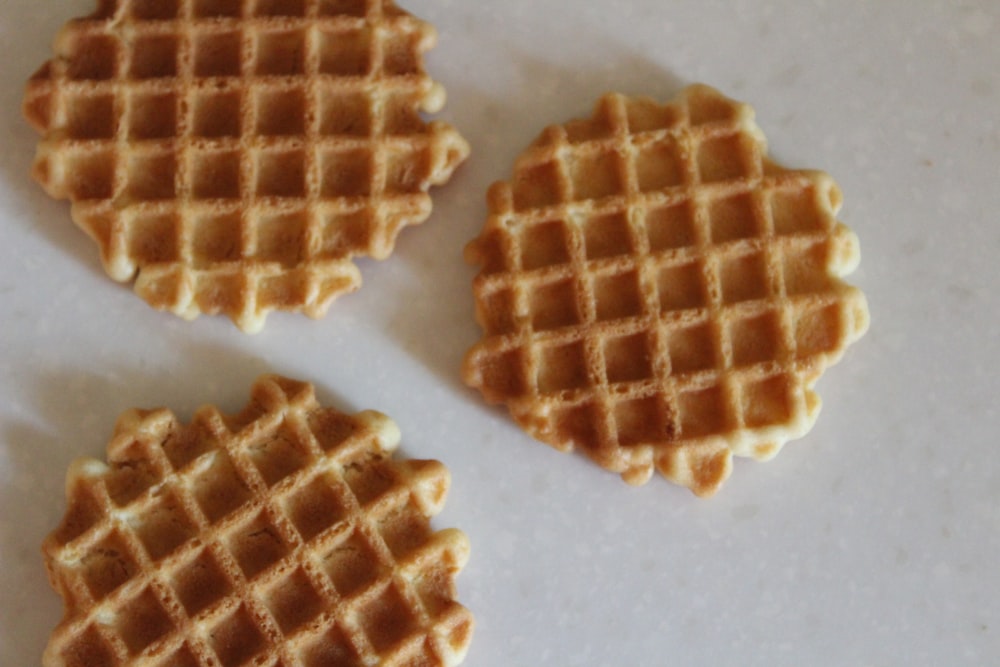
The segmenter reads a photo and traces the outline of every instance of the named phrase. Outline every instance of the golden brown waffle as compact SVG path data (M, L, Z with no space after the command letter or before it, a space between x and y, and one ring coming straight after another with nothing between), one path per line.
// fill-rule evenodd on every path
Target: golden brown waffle
M469 153L468 143L451 127L441 122L425 123L418 113L442 108L445 92L426 75L422 56L437 40L433 27L397 8L391 0L102 0L95 15L69 22L55 40L55 56L28 82L24 114L42 134L33 174L53 197L70 199L73 219L97 242L107 274L119 281L135 280L135 291L152 305L190 319L201 313L225 313L247 332L260 329L269 310L301 311L319 318L334 298L361 285L354 256L388 257L402 227L423 222L431 212L430 185L444 184Z
M474 628L471 614L454 600L454 578L468 560L468 539L455 528L432 533L428 519L442 508L449 483L448 471L437 461L393 461L400 431L388 417L371 411L349 416L317 404L311 385L273 376L259 379L242 413L227 417L211 406L200 409L190 425L183 425L167 410L124 412L108 449L108 465L89 459L74 464L67 477L68 512L43 547L51 583L64 599L65 613L42 658L45 666L106 667L121 665L232 667L246 665L322 667L333 665L454 665L462 661Z
M506 404L515 420L531 435L562 450L578 449L631 484L646 483L654 470L702 495L711 495L730 473L732 456L772 457L785 442L809 431L821 404L812 388L817 379L868 326L867 306L862 293L838 280L855 268L860 256L856 236L835 218L842 197L834 181L822 172L785 169L767 160L765 142L749 108L705 86L691 86L669 105L610 93L599 101L592 118L547 128L515 164L513 179L493 185L488 197L490 215L480 236L467 247L467 259L482 268L474 283L477 318L486 335L466 356L462 376L491 402Z

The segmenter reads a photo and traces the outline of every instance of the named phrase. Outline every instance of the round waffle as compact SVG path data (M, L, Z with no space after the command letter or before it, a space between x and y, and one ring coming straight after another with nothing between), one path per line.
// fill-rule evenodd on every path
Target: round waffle
M29 80L24 105L25 116L42 135L32 174L53 197L70 199L73 220L97 242L105 269L115 281L135 281L135 291L153 306L190 319L201 313L226 313L243 331L259 330L269 310L301 311L319 318L338 295L357 289L361 280L353 256L387 257L401 228L424 221L432 211L428 187L445 183L469 152L468 144L452 127L440 122L425 123L418 112L441 109L445 93L424 71L423 55L437 40L433 27L397 8L391 0L102 0L95 14L69 22L55 40L55 56Z
M108 448L108 464L89 459L74 463L67 477L68 510L61 524L42 546L51 583L64 599L65 616L52 635L42 661L46 667L112 667L120 665L186 667L381 665L455 665L462 661L472 635L473 616L455 601L454 577L468 561L467 537L455 528L432 533L428 519L442 508L449 483L448 471L437 461L392 460L400 433L391 419L372 411L350 416L318 405L310 385L270 375L256 381L248 407L229 417L212 407L201 408L190 425L180 424L172 412L132 410L121 415Z
M654 470L702 495L713 494L730 473L732 454L765 459L810 429L821 405L812 385L868 327L867 305L862 292L840 281L859 261L857 237L834 217L842 202L839 188L825 172L784 169L767 159L764 135L754 122L752 109L698 84L667 105L611 93L600 100L592 117L546 129L516 162L512 180L495 184L488 194L489 216L483 231L466 249L466 259L482 268L473 285L477 319L486 334L466 355L462 376L491 402L506 404L515 420L532 436L562 450L577 449L634 485L647 482Z

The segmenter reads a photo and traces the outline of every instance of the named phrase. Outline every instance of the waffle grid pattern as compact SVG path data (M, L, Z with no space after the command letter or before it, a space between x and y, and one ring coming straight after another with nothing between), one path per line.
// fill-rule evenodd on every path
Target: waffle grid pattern
M840 203L840 191L826 173L783 170L766 159L764 137L753 122L752 110L702 86L692 86L673 105L609 94L599 102L593 118L547 129L516 164L512 182L495 184L489 194L490 216L482 234L467 248L467 258L482 268L474 283L477 317L486 335L467 355L462 373L489 401L506 403L515 419L533 436L566 451L575 447L632 483L645 483L656 467L667 477L707 496L729 475L732 453L763 459L773 455L786 440L803 435L814 422L820 400L810 389L818 377L867 326L867 311L862 293L837 279L853 269L858 259L856 236L834 218Z
M108 452L110 467L95 461L81 462L69 474L70 509L60 527L43 547L53 585L63 595L67 616L52 637L43 661L46 666L100 667L113 665L212 666L260 665L305 666L396 664L449 665L461 662L471 636L472 616L454 600L454 577L469 557L467 539L455 528L432 533L427 518L441 510L448 485L448 471L435 461L392 461L399 433L387 416L371 412L350 416L317 405L310 385L267 376L255 384L252 401L243 414L226 418L210 407L200 410L190 427L181 427L169 411L130 411L121 418Z
M299 310L318 318L337 295L358 288L361 276L350 258L359 255L386 258L401 227L424 221L430 213L429 185L445 183L470 149L453 128L441 122L425 123L418 111L436 111L443 105L444 91L425 74L422 55L437 40L433 28L383 0L125 0L104 2L94 16L69 23L56 40L57 55L29 82L24 113L43 134L34 174L53 196L70 198L74 220L98 242L107 273L120 282L136 279L135 290L154 306L187 317L224 311L244 330L258 330L270 309Z

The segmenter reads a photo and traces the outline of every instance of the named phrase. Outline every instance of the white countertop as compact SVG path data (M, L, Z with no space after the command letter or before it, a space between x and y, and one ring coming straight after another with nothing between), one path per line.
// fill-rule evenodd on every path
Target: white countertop
M461 527L470 537L473 557L459 579L460 600L476 614L477 627L467 665L754 665L769 666L993 665L1000 659L1000 443L996 372L1000 356L1000 223L1000 5L993 2L887 0L882 2L642 0L590 4L576 0L410 0L402 5L438 26L439 44L427 63L450 97L440 117L457 125L475 154L449 185L435 191L435 212L426 225L404 231L390 261L361 261L365 287L334 304L325 320L273 314L260 335L244 336L224 317L188 322L157 312L103 274L94 244L70 222L67 203L51 201L27 175L37 137L19 115L23 81L47 58L52 35L66 19L90 11L91 0L0 2L0 629L0 665L35 665L61 610L47 583L38 546L64 512L63 477L71 459L101 455L118 413L131 406L169 406L186 420L200 403L214 402L230 412L242 408L254 377L272 371L316 383L321 398L343 410L380 409L400 424L405 456L440 459L453 473L451 496L435 527ZM765 465L741 460L719 495L704 501L658 477L635 489L585 460L535 443L458 379L461 356L481 333L472 318L471 269L460 253L485 220L484 192L489 183L509 174L513 158L547 125L588 114L596 97L609 90L667 98L697 80L754 105L775 159L788 166L824 169L839 182L846 200L840 216L860 236L863 261L851 280L867 292L872 328L817 385L825 406L813 431Z

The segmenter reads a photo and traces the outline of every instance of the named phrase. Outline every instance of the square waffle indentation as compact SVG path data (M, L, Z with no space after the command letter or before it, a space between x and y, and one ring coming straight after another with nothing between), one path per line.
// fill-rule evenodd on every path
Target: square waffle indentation
M319 133L326 136L367 136L371 134L372 124L370 107L371 102L365 93L348 92L327 88L322 88L319 97Z
M266 150L259 153L257 157L257 172L256 193L260 196L265 196L296 198L304 196L306 191L305 176L305 152L297 149L290 150Z
M623 191L624 187L621 178L621 160L618 154L614 152L602 152L595 155L584 153L575 155L570 162L573 194L575 200L594 200L617 194Z
M320 475L285 501L284 506L287 515L304 541L308 541L346 518L348 511L341 498L333 489L340 484L336 480Z
M290 549L276 528L265 515L261 514L229 535L226 541L229 550L236 560L247 579L251 579L286 556Z
M241 95L239 91L222 91L216 92L203 91L196 93L192 107L192 130L194 136L210 138L221 137L239 137L241 132L240 112L241 100Z
M416 629L418 622L405 599L393 585L388 585L382 593L363 606L359 614L366 635L377 651L383 652L404 638Z
M655 252L680 248L689 247L696 243L695 226L696 228L694 209L689 201L684 201L679 203L650 209L646 213L646 225L651 252Z
M240 197L240 153L236 151L195 150L190 151L191 183L192 195L195 199L236 199Z
M130 554L123 539L115 533L111 533L95 546L90 549L80 560L79 569L95 601L99 601L137 574L140 568Z
M309 213L304 210L280 214L262 214L256 226L256 248L253 256L262 261L279 263L287 267L295 266L309 255ZM305 456L304 445L279 455L269 456L268 460L277 456L287 456L289 465L302 463L301 457ZM294 446L295 440L291 433L284 433L285 429L284 425L268 447L277 447L282 441ZM279 461L272 461L268 467L274 473L280 468ZM268 474L262 468L261 472L267 480Z
M110 35L78 35L74 36L66 62L68 63L67 76L73 80L109 80L115 76L115 67L118 56L118 40Z
M795 337L797 358L805 358L834 351L840 346L843 329L841 307L836 303L828 306L800 313L796 320Z
M356 432L359 427L351 417L332 410L317 410L308 416L308 424L313 435L324 452L330 452L349 440Z
M619 274L606 276L598 276L593 279L593 286L596 305L596 316L599 321L622 319L641 316L644 310L644 303L638 273L634 270Z
M832 280L826 269L829 246L824 242L803 246L787 248L782 258L782 267L786 294L790 296L820 292L830 288Z
M423 135L428 133L428 128L419 113L419 99L413 91L404 90L400 92L392 93L387 95L382 105L382 124L381 133L392 136L400 136Z
M111 463L105 480L105 484L110 500L119 507L127 506L162 479L162 473L147 453L148 443L134 440L117 453L115 461Z
M743 163L743 142L739 134L730 136L711 139L701 144L697 150L697 163L701 181L706 183L724 181L742 177L748 174L748 166Z
M566 433L571 444L584 449L595 444L604 428L604 417L601 409L593 403L588 402L583 404L558 409L553 412L552 420L556 425L557 432ZM556 447L564 451L568 451L570 445L555 443Z
M372 171L371 156L367 150L361 149L352 149L324 152L320 157L320 169L321 173L320 194L324 197L359 197L371 194L371 185L370 178Z
M129 196L140 201L164 200L174 198L175 194L175 181L177 168L176 157L173 153L135 154L128 159L128 177L127 188Z
M181 222L177 214L149 214L137 216L127 225L128 235L128 251L140 266L164 262L172 262L178 260L181 228Z
M695 261L686 263L666 266L661 269L657 276L657 283L661 312L665 313L678 310L701 308L706 305L705 283L703 268L700 263Z
M787 424L792 417L793 399L792 393L793 385L789 378L784 375L778 375L755 383L742 386L741 391L741 406L745 425L749 428L763 427L779 424Z
M833 216L824 211L817 200L818 194L814 187L787 190L778 190L771 195L771 211L775 234L782 235L816 232L830 229L834 223Z
M414 149L391 153L388 157L385 176L385 189L388 194L416 194L423 191L422 184L432 170L430 163L430 156L426 150L418 147Z
M584 224L585 251L587 259L597 259L629 254L632 250L632 245L629 220L626 213L622 212L588 218Z
M722 290L723 302L729 304L750 300L766 298L774 291L768 277L765 254L758 252L723 260L720 267L719 274Z
M219 444L215 435L199 421L195 420L189 428L175 431L169 435L163 446L163 451L175 472L183 469L194 460L218 448Z
M582 388L588 385L588 364L585 345L582 341L576 341L568 344L544 348L539 351L538 388L539 392L543 394Z
M325 215L320 226L319 243L316 256L320 258L339 258L360 252L369 246L372 230L375 223L372 217L372 211L363 210L358 212L329 214Z
M174 137L177 133L177 94L173 92L160 93L134 92L128 96L128 138L135 140L158 139Z
M171 576L171 586L189 616L193 617L203 610L217 603L232 593L229 577L211 553L207 550L201 552L197 557L177 568Z
M479 251L477 260L483 262L480 266L480 275L486 276L511 270L514 266L514 258L516 254L515 243L511 235L499 230L490 230L483 233L476 241Z
M131 46L129 75L133 79L150 79L176 76L177 71L178 49L178 38L173 35L139 35L134 38Z
M317 617L323 610L325 605L323 597L315 590L307 574L299 568L291 574L283 578L263 594L266 604L283 633L288 634Z
M373 552L366 538L355 531L330 551L323 559L322 566L339 594L343 597L351 597L376 581L381 573L382 567L378 555Z
M67 131L70 138L75 139L107 139L115 136L116 125L114 109L115 99L112 94L98 94L85 93L79 95L67 94L68 99L66 103L67 117Z
M187 514L178 498L171 492L167 492L152 507L145 511L141 522L134 530L150 558L155 561L169 554L197 535L199 529L197 525Z
M641 332L630 336L608 339L604 344L604 354L607 379L609 383L628 382L639 381L653 377L652 356L647 335Z
M563 263L569 262L569 253L565 231L565 222L556 220L527 226L521 231L519 242L521 249L521 261L523 269L530 270Z
M275 432L265 434L261 440L250 445L247 450L247 454L268 486L273 486L283 479L308 465L312 459L308 446L286 421Z
M718 346L716 340L716 333L710 324L706 323L675 330L670 332L668 345L672 374L681 374L697 372L714 368L716 364L716 357L715 352Z
M651 192L682 185L685 177L681 159L678 153L679 148L671 138L662 141L645 145L639 148L635 161L636 174L640 191L645 192Z
M383 54L382 70L386 76L402 76L419 73L419 50L414 34L403 34L387 36L382 42Z
M262 90L255 95L255 110L256 124L255 131L258 135L269 136L292 136L301 135L305 132L306 116L306 98L304 90L297 88L292 89Z
M240 478L235 467L226 452L217 451L208 467L198 475L198 479L193 486L196 500L208 520L213 524L252 498L252 493Z
M417 511L411 500L407 505L397 508L380 518L378 524L380 535L397 561L401 561L418 549L426 544L433 534L425 520L416 518L413 512Z
M761 362L777 360L782 349L782 333L780 321L777 313L769 312L755 317L739 320L730 324L729 331L734 365L743 366Z
M622 446L633 446L639 444L652 444L662 441L666 435L662 420L664 412L660 403L656 396L618 402L614 408L614 416L619 442Z
M219 623L209 631L208 636L209 641L218 659L223 667L234 667L245 664L258 653L266 647L267 642L253 621L250 613L244 606L240 606L230 616Z
M517 298L512 288L501 288L481 295L477 303L476 315L487 335L500 335L516 331L518 327L518 319L515 315Z
M238 30L228 32L208 32L194 36L194 72L197 77L224 77L239 76L241 72L242 51L241 34Z
M752 194L747 193L713 201L708 209L711 231L712 243L720 243L757 236L759 232L757 223L758 213Z
M554 283L538 285L531 289L530 298L530 309L532 320L532 325L535 330L549 330L581 323L581 317L577 310L577 298L576 285L572 279L565 279Z
M117 616L116 630L118 635L126 645L131 655L137 655L149 646L172 630L174 625L152 590L147 589L136 598L124 604Z
M721 386L716 385L705 389L684 392L680 394L679 405L681 432L685 438L693 438L727 431L729 427L724 392Z
M256 44L257 66L256 71L257 75L293 75L302 74L304 70L305 34L299 30L261 32L257 35Z
M371 30L367 28L331 32L321 31L319 44L320 58L319 69L321 74L329 74L343 76L365 76L371 69L371 52L373 36Z
M114 150L101 150L90 152L74 152L67 157L65 170L66 188L70 199L74 201L97 199L108 199L112 197L115 189L115 176L116 156Z
M485 359L480 361L483 386L488 387L499 395L501 399L505 399L522 395L528 386L526 369L525 352L519 349L513 349L488 355Z
M211 214L195 218L196 222L193 227L191 241L192 263L197 267L220 262L236 261L245 255L240 212L220 214Z
M516 173L512 186L513 192L514 206L516 210L521 211L528 209L545 207L557 204L563 201L565 195L558 166L553 163L545 163Z
M356 498L358 503L363 506L375 500L384 493L389 490L397 483L397 479L388 466L382 461L353 461L344 466L342 473L343 478Z

